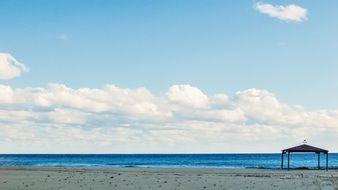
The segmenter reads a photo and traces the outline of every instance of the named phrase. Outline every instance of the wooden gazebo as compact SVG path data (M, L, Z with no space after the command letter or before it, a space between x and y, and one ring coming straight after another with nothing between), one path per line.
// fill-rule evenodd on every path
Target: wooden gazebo
M305 144L304 144L297 146L282 150L281 161L281 169L284 169L284 154L287 154L288 163L287 168L289 171L290 167L290 153L301 153L312 152L318 154L318 169L320 169L320 154L322 153L326 155L326 170L328 170L328 152L330 151L323 149L319 148Z

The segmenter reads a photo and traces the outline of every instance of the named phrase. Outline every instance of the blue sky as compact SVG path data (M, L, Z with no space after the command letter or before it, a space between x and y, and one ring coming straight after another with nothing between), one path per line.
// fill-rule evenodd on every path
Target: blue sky
M188 85L199 89L208 96L219 93L224 93L234 99L238 98L235 92L244 92L248 89L262 89L274 94L280 102L290 105L299 105L308 111L331 110L338 110L338 56L337 52L338 46L338 2L333 0L323 2L311 0L284 1L270 0L263 1L185 0L149 0L93 1L85 0L80 2L64 0L55 1L33 0L27 1L8 0L0 2L1 22L0 39L0 52L9 53L29 68L29 72L25 72L19 77L8 80L1 80L1 84L16 88L38 87L45 88L50 83L63 84L72 89L85 88L103 88L108 84L113 84L119 87L133 89L144 87L157 97L167 96L169 88L173 85ZM259 3L277 6L287 6L293 4L307 10L306 19L299 21L281 19L260 12L256 7Z
M253 87L268 89L277 94L282 100L292 103L301 104L309 108L337 108L338 56L336 52L338 45L338 27L336 20L338 13L335 9L337 2L329 1L324 3L317 1L267 1L267 3L287 4L294 3L309 10L308 20L300 23L282 21L260 14L253 9L255 1L150 1L83 1L82 3L65 1L2 1L0 6L2 27L0 38L0 51L13 53L22 62L29 66L31 72L8 83L17 86L37 86L52 82L59 82L74 87L88 86L97 88L109 83L125 87L135 87L144 86L157 93L163 93L169 85L185 83L198 86L207 93L226 92L231 94L239 90ZM68 36L63 40L59 38L63 35Z

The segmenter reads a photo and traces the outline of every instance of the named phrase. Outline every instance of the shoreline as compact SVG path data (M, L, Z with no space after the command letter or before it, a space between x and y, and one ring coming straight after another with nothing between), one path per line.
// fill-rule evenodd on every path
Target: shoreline
M225 171L256 171L254 170L261 171L288 171L287 167L283 169L279 168L257 168L251 167L243 168L237 167L239 168L229 167L169 167L163 166L165 167L141 166L118 166L114 167L108 166L0 166L0 170L98 170L96 171L105 170L122 170L126 169L127 170L131 170L135 169L136 170L169 170L213 170L218 171L216 170ZM323 167L320 169L315 168L299 167L297 168L290 168L289 172L290 171L325 171L327 170ZM338 171L338 167L329 167L328 171Z
M65 172L114 172L119 171L124 172L122 171L128 172L133 171L137 172L141 171L148 172L162 172L166 173L171 172L194 172L213 173L217 172L226 173L233 173L231 172L240 173L253 173L257 172L262 173L277 173L275 174L283 173L281 174L288 173L296 172L309 173L338 173L338 169L330 169L327 171L324 169L300 169L294 168L289 170L285 169L281 170L282 169L278 169L244 168L181 168L171 167L173 168L165 167L107 167L50 167L34 167L36 166L30 167L31 166L25 167L0 167L0 171L43 171L60 172L58 171Z

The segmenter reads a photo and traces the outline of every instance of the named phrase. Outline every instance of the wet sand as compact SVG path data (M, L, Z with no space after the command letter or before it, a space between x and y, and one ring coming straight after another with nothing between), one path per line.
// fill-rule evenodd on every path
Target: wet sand
M157 169L135 168L100 169L48 168L2 168L0 171L0 190L7 190L21 189L40 190L55 189L66 190L102 190L110 189L129 190L135 190L144 189L151 190L155 189L176 190L231 189L255 189L259 190L280 189L305 189L309 190L328 189L338 190L338 171L314 171L301 170L287 171L275 170L223 169Z

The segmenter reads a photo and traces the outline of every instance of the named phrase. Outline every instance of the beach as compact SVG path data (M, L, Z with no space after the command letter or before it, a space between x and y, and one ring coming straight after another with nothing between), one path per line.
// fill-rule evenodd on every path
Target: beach
M148 189L180 190L219 189L257 189L261 190L266 189L305 189L309 190L328 189L338 190L338 171L334 170L329 171L319 170L293 170L289 171L285 170L241 169L196 169L174 168L170 169L156 168L123 168L101 169L87 168L89 169L79 168L37 168L0 168L0 190L26 189L37 190L56 189L63 190L70 189L74 190L81 189L94 190L117 189L121 190Z

